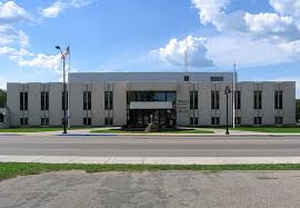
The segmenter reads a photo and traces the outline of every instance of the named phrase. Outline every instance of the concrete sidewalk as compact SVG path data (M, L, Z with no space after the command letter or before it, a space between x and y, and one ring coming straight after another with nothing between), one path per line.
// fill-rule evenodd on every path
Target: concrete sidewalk
M92 157L70 156L24 156L4 155L0 155L0 162L27 162L38 163L61 164L146 164L177 165L214 165L237 164L300 164L300 157Z

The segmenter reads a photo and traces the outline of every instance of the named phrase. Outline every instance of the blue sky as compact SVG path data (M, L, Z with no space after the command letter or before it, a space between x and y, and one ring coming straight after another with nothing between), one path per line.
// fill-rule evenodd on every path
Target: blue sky
M133 0L40 0L30 1L26 0L6 1L0 0L0 87L5 87L6 82L60 81L59 58L55 49L56 45L71 46L71 71L184 71L184 55L188 54L189 71L230 71L235 61L238 66L239 80L259 80L290 80L297 81L297 97L300 98L300 73L298 69L300 62L300 0L153 0L149 1Z

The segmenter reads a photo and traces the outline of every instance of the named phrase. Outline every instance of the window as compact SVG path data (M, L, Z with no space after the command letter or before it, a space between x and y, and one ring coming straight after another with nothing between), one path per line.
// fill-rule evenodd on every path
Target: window
M62 110L65 110L63 109L68 110L68 93L66 90L66 97L64 96L64 92L62 92Z
M43 92L45 91L41 92L41 109L42 111L49 110L49 92Z
M279 125L283 124L283 117L279 116L276 116L275 119L275 124Z
M220 105L219 104L219 97L220 99L219 95L219 91L211 91L211 109L217 110L218 108L219 110Z
M190 91L190 109L193 110L198 109L198 91Z
M83 110L91 110L91 91L84 91L83 94Z
M105 91L105 110L112 110L113 108L113 92L111 91Z
M85 125L90 126L92 123L92 121L90 117L87 117L83 118L83 125Z
M28 125L28 118L24 117L22 118L20 118L20 125Z
M220 123L220 118L218 117L212 117L211 120L211 124L214 125L219 125Z
M190 120L190 125L198 125L198 118L196 117L191 117Z
M212 82L219 81L224 81L224 77L220 76L214 76L210 77L210 79Z
M42 126L46 126L49 125L49 118L41 118L41 124Z
M283 109L283 91L275 91L274 95L274 99L275 109Z
M184 81L189 81L190 79L190 77L188 76L184 76Z
M262 91L254 91L254 109L262 109Z
M239 91L235 91L235 109L237 110L241 109L241 92Z
M4 116L1 112L0 114L0 123L3 123L4 121Z
M113 125L113 118L107 117L105 117L105 125Z
M27 111L28 109L28 92L20 92L20 110L23 111Z
M254 117L254 124L257 125L261 125L262 123L262 117Z
M235 123L236 125L240 125L241 123L241 117L235 117Z

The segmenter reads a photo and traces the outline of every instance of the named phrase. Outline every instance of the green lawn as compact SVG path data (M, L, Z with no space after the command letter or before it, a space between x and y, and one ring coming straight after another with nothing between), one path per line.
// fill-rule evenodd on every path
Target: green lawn
M203 134L205 133L210 134L215 132L211 130L201 129L196 129L178 130L162 130L158 132L148 132L148 133L143 131L133 130L125 131L127 130L113 129L99 129L95 130L92 130L89 132L94 133L114 133L118 134L127 133L141 134L145 133L149 134L158 133L178 134Z
M249 131L261 132L266 133L300 133L300 127L238 127L234 129L230 129L232 130Z
M208 171L214 172L219 171L223 171L227 170L234 171L241 170L239 171L254 170L300 170L300 164L264 164L242 165L125 165L127 164L121 165L113 165L107 164L103 165L89 164L52 164L30 163L0 163L0 181L5 179L12 178L17 176L21 176L38 174L47 172L60 171L79 170L83 170L89 173L99 172L120 171L142 172L143 171L156 171L179 170Z
M57 131L63 131L63 128L61 127L26 127L22 128L10 128L0 129L0 133L10 132L11 133L36 133L40 132ZM72 127L67 130L70 130L83 129L87 127Z

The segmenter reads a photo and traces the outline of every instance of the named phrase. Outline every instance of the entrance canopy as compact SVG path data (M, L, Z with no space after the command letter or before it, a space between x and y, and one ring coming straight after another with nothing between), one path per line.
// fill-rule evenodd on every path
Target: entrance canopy
M173 107L172 102L130 102L130 109L172 109Z

